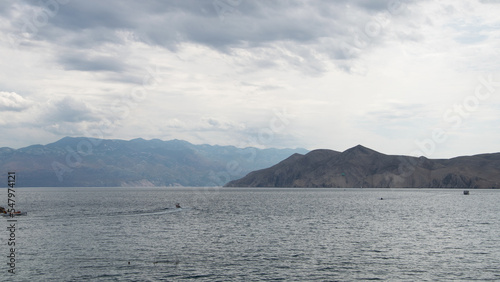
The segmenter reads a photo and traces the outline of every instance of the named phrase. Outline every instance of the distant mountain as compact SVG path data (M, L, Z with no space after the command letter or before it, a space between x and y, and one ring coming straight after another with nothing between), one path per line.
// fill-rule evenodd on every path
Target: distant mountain
M231 187L341 187L406 188L500 188L500 153L466 156L449 159L432 159L403 156L386 155L359 145L340 153L329 150L314 150L304 155L296 154L269 168L252 172L238 180L231 181L224 186Z
M107 140L81 137L77 138L68 137L47 145L35 145L15 150L10 148L0 148L0 168L5 174L9 171L16 171L17 185L21 187L102 187L125 186L221 186L231 180L239 178L251 171L271 166L295 153L307 153L306 149L275 149L239 148L228 146L194 145L188 142L179 140L164 141L156 139L152 140L136 139L128 141L122 140ZM8 180L0 181L0 187L6 187Z

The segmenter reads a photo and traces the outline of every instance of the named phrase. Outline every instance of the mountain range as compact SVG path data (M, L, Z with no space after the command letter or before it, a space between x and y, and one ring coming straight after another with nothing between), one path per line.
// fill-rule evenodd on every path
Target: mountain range
M387 155L359 145L342 152L327 150L315 150L305 154L297 153L269 168L252 172L240 179L228 182L225 186L230 187L338 187L347 188L351 187L396 188L500 188L500 153L465 156L448 159L429 159L425 157L418 157Z
M195 145L181 140L162 141L158 139L148 140L141 139L125 140L114 140L79 137L66 137L53 143L45 145L34 145L20 149L0 148L0 170L6 174L10 171L16 172L16 185L22 187L105 187L128 186L221 186L231 180L240 178L252 171L271 166L295 153L307 153L306 149L274 149L240 148L229 146ZM7 187L7 180L0 182L0 187Z

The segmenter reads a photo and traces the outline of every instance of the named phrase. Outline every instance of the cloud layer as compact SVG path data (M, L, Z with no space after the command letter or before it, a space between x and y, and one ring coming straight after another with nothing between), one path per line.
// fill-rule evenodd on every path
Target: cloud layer
M243 146L328 148L340 150L360 144L388 153L407 154L417 151L429 157L446 157L463 154L498 151L498 113L500 102L498 96L500 35L499 4L495 1L374 1L356 0L334 1L250 1L246 0L182 1L118 1L26 0L0 4L0 31L5 39L0 46L0 58L4 64L0 76L0 127L12 137L4 140L0 146L20 147L36 143L48 143L66 135L84 136L94 132L105 138L137 138L185 139L191 142ZM449 141L438 143L429 155L419 144L430 138L436 128L445 130ZM484 88L492 93L487 99L476 98L475 91L490 74L493 86Z

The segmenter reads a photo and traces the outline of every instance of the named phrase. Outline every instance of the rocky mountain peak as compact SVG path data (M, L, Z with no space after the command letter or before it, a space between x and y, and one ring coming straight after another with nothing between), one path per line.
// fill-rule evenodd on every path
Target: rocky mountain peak
M381 154L378 152L368 148L361 145L357 145L343 152L345 154L365 154L363 155L372 154Z

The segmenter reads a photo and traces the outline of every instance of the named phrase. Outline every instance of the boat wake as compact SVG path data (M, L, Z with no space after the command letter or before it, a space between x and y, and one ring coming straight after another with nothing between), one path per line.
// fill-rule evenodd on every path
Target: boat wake
M190 208L168 208L158 211L138 211L137 213L133 213L127 215L129 216L140 216L159 215L173 213L185 211L189 209ZM127 216L126 214L123 215Z
M4 214L0 214L4 217L12 217L22 216L26 216L27 214L27 212L22 212L18 213L14 213L13 216L11 216L11 214L10 213Z
M68 218L68 217L76 219L80 218L91 219L102 218L107 217L135 217L154 216L165 215L167 214L184 212L192 208L186 207L182 208L169 208L146 210L141 210L121 211L97 213L67 213L62 217ZM50 217L53 216L32 213L31 219Z

